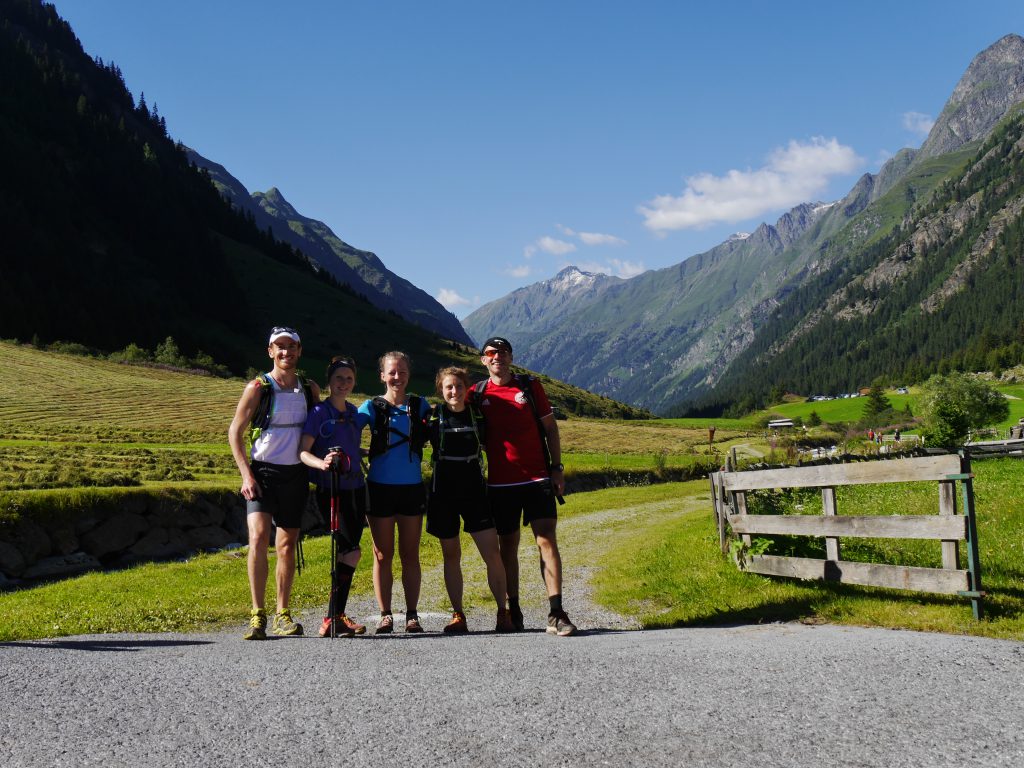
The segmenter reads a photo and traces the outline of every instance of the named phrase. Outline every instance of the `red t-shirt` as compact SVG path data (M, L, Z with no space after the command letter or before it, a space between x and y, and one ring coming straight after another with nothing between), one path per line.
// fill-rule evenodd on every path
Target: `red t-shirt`
M549 478L550 472L545 461L539 428L531 406L514 379L506 385L496 385L489 379L482 394L473 392L473 401L478 405L486 420L486 443L488 470L488 484L493 486L521 484ZM529 383L538 415L542 418L553 411L541 383L534 378Z

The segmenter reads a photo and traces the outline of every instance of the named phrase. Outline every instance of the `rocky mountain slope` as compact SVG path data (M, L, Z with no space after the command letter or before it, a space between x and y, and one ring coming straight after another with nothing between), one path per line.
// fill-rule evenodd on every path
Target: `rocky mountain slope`
M906 148L889 160L877 174L865 174L843 199L832 204L806 204L793 209L772 225L763 224L746 239L734 238L667 269L651 271L570 302L561 302L553 296L558 280L529 287L476 311L463 324L475 336L487 326L518 329L528 317L530 345L517 347L517 359L530 366L601 393L658 410L705 395L721 385L723 377L758 337L767 348L783 348L786 338L764 340L765 326L785 305L795 312L821 311L820 307L795 308L789 300L801 287L835 273L836 265L861 263L867 251L899 229L912 211L923 206L945 179L958 176L986 136L1024 97L1024 38L1009 34L978 55L968 68L920 151ZM845 308L838 297L831 306L835 312Z
M189 160L205 170L221 193L237 208L252 214L257 225L263 230L270 229L276 237L299 249L317 268L321 268L381 309L392 312L445 338L468 344L472 341L457 318L426 292L390 271L375 254L355 248L342 240L323 222L303 216L288 202L277 188L273 187L266 192L250 192L223 166L204 157L192 149L187 149Z

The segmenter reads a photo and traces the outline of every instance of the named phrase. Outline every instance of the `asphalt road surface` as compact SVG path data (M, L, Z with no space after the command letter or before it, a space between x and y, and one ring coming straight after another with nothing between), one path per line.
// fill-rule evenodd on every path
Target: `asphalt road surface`
M240 632L189 635L107 635L0 644L0 766L384 766L940 766L1024 766L1024 643L967 637L821 625L774 625L653 631L587 630L573 638L555 638L538 631L506 636L482 632L459 638L433 633L329 640L312 637L243 642Z

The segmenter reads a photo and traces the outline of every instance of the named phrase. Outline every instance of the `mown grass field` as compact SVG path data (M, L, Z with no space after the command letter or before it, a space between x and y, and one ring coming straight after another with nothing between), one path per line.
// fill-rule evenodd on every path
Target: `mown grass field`
M559 515L573 535L564 540L567 562L586 563L598 601L651 627L799 619L1024 638L1024 514L1018 501L1024 492L1024 464L1007 459L977 462L977 494L984 586L990 594L985 621L973 622L967 601L901 592L788 581L743 573L718 553L706 482L672 483L573 494ZM80 485L83 472L94 481L113 474L129 475L145 486L181 488L236 488L238 479L226 445L226 429L243 383L49 353L1 344L14 368L11 396L0 400L0 496L9 513L19 499L63 492L30 489L46 483ZM241 552L220 552L177 563L151 564L119 572L95 573L49 585L0 594L0 640L94 632L186 630L244 624L248 602L244 558ZM560 423L568 472L682 467L720 456L736 445L755 455L768 449L754 418L739 420L689 420L615 421L572 418ZM841 489L840 509L933 513L935 503L934 486ZM844 543L843 557L926 565L938 563L938 544ZM307 541L308 576L296 581L295 605L318 606L324 601L329 542L324 538ZM816 410L825 421L857 418L865 400L861 399L785 404L771 410L793 416ZM489 598L467 564L468 605L486 606ZM439 568L440 554L435 540L424 535L422 555L425 570ZM792 512L815 513L813 498L772 499ZM368 559L364 558L353 583L356 594L371 594ZM770 552L813 551L817 544L777 541ZM713 456L707 456L709 425L716 426ZM1011 395L1024 396L1024 386L1004 388ZM89 494L118 493L94 487Z
M245 382L241 379L218 379L153 368L123 365L91 358L42 351L0 341L12 373L10 390L0 402L0 492L54 487L191 484L234 486L238 474L227 447L226 432ZM694 448L707 444L706 427L655 421L624 421L573 417L560 423L568 471L595 469L654 469L657 455L665 454L664 466L679 467L691 464ZM376 374L363 372L352 401L357 404L378 391ZM724 429L716 437L716 447L722 449L744 432Z

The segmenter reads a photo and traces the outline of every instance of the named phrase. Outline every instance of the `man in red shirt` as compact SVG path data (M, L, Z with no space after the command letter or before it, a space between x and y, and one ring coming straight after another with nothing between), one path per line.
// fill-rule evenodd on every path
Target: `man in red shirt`
M557 508L556 501L564 493L564 477L558 427L549 401L540 382L532 377L514 374L512 370L512 347L507 339L492 336L481 348L481 360L490 378L474 387L474 400L485 417L489 501L499 537L500 551L505 568L511 617L516 629L523 630L523 616L519 603L519 562L520 525L530 525L540 552L543 576L550 604L547 632L559 636L570 636L577 631L562 608L562 565L556 537Z

